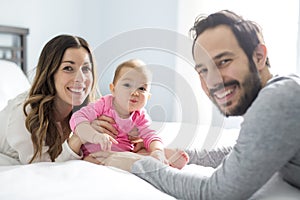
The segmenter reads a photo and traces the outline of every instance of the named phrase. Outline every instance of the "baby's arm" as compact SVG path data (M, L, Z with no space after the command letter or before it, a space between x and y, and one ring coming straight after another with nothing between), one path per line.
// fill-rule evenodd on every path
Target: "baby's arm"
M168 161L165 156L163 143L162 142L158 140L155 140L151 142L149 146L148 151L151 154L149 155L157 159L166 164L168 164Z
M78 124L75 129L75 134L78 135L82 142L84 143L88 142L92 143L99 144L101 145L101 149L105 151L107 150L111 150L111 147L112 143L117 144L119 143L112 137L107 134L98 132L91 126L89 122L82 122Z

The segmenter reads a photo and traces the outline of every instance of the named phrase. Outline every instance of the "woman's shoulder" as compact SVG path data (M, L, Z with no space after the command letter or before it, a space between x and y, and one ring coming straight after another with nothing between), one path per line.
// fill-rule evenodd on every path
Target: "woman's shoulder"
M27 91L25 92L24 92L9 100L8 101L6 106L3 110L10 108L15 108L20 106L24 104L25 101L28 97L28 91Z

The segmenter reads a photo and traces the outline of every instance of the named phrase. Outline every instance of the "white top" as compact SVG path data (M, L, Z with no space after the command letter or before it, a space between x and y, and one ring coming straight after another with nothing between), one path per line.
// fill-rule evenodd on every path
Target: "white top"
M0 165L13 164L28 164L32 157L34 152L33 145L31 138L31 135L26 128L25 123L25 116L23 112L23 104L27 97L28 91L19 95L15 98L9 101L7 106L0 112L0 149L1 157L6 158L7 162L1 162ZM64 161L69 160L81 159L81 157L71 150L71 149L68 145L67 141L65 141L62 146L63 149L61 154L57 157L55 161L60 162ZM51 161L49 154L47 153L48 147L44 145L42 156L34 161L35 162Z

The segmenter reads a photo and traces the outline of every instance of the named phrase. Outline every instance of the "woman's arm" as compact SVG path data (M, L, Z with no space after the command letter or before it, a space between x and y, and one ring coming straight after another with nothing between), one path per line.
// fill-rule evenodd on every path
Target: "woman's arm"
M76 134L72 134L67 141L69 146L73 152L79 155L81 154L80 151L80 150L82 143L80 139Z
M79 136L79 137L83 144L84 143L88 142L101 145L101 149L105 151L108 150L112 149L111 148L112 143L117 144L119 143L115 140L115 139L108 135L104 133L100 133L95 130L91 125L89 122L83 122L79 124L78 124L75 130L75 134Z
M112 125L116 123L115 122L113 118L103 115L101 115L96 119L91 122L91 126L97 131L101 133L105 133L109 135L114 138L116 138L118 134L118 132L114 126Z

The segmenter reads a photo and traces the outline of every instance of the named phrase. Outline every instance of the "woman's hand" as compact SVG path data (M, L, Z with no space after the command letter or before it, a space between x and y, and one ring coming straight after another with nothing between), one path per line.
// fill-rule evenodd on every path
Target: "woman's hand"
M100 151L89 155L91 156L97 160L98 160L100 164L106 166L110 166L118 168L126 171L131 172L132 165L138 160L142 158L144 156L135 153L129 152L120 152L104 151Z
M68 140L67 141L69 146L72 150L74 152L79 155L80 153L80 149L82 144L81 140L77 135L73 134L68 138Z
M91 122L91 126L97 131L100 133L105 133L109 135L114 138L119 134L112 124L116 124L115 123L114 119L103 115L99 117L98 118Z

